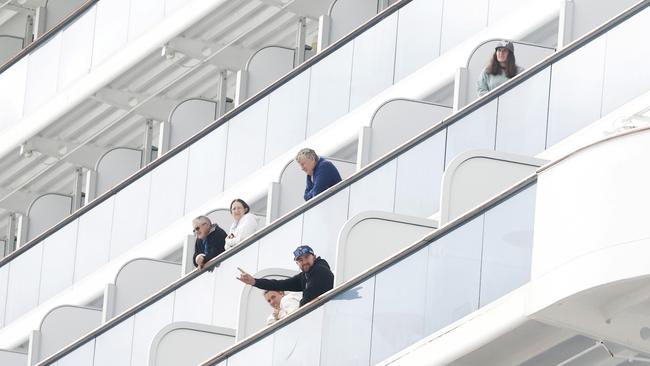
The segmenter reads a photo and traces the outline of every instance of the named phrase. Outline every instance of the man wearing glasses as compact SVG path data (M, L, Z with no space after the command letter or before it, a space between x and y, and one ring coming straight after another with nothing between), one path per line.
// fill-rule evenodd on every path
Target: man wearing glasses
M306 245L301 245L293 253L295 262L302 272L290 278L281 280L255 278L240 268L238 268L241 274L238 279L246 284L265 290L278 291L302 291L302 298L300 301L300 307L333 288L334 276L327 262L320 257L316 257L312 248Z
M195 249L193 257L193 262L196 267L202 269L205 264L213 258L225 251L224 245L227 234L217 225L212 225L211 220L205 216L199 216L192 221L193 231L196 236Z

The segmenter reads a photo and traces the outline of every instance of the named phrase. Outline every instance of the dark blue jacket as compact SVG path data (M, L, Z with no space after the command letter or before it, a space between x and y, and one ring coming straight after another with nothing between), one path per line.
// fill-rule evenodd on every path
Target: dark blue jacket
M202 240L196 238L195 245L195 249L193 257L193 262L195 267L197 266L196 257L201 254L205 254L205 263L217 256L225 251L225 239L227 235L224 230L220 228L217 224L213 224L211 231L207 236L207 252Z
M329 161L320 157L314 169L312 181L312 176L307 175L306 180L306 187L304 195L304 200L307 201L315 196L341 181L341 177L335 166Z

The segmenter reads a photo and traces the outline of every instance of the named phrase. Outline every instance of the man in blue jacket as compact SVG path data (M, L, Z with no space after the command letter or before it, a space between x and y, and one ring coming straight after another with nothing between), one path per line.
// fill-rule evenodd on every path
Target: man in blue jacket
M307 201L332 186L341 181L341 177L335 166L329 161L323 158L319 158L315 151L309 148L305 148L299 151L295 159L303 171L307 174L306 181L306 187L304 195L304 200Z

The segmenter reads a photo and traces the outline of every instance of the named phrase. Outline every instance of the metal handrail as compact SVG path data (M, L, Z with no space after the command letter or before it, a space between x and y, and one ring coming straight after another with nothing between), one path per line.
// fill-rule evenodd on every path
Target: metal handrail
M519 85L554 63L564 58L643 10L650 5L650 0L643 0L581 37L570 43L566 47L542 60L524 72L516 76L425 131L387 153L351 176L277 219L271 224L253 234L231 250L225 252L209 261L203 269L196 269L152 295L66 347L38 363L37 366L43 366L58 360L92 339L104 333L192 280L238 253L281 226L319 204L388 163L401 154L413 148L422 142ZM525 178L514 186L465 214L451 221L423 240L432 240L452 230L487 207L492 207L536 182L537 173ZM309 312L329 298L327 294L315 300L310 306L298 310L295 316L290 316L285 319L293 319L301 314ZM281 321L241 341L246 342L254 337L273 331L287 323ZM388 16L387 12L391 10L395 11L403 1L409 2L412 0L402 0L402 2L395 3L378 15L382 19ZM193 137L202 136L218 126L218 123L227 115ZM265 93L275 88L271 85L251 98L258 100L266 95ZM413 246L400 252L397 256L407 256L414 251ZM285 82L296 74L291 72L276 83ZM343 38L340 42L354 37L356 30ZM380 268L385 263L391 261L394 257L380 263L372 268ZM192 143L188 140L179 146L183 148ZM252 103L250 99L242 105L247 106ZM340 286L349 286L351 280ZM237 343L232 349L238 348L241 343ZM338 42L322 52L327 50L338 44Z
M10 67L54 36L61 30L76 20L81 16L95 4L100 0L87 0L86 2L56 25L24 48L10 59L0 66L0 73L2 73Z
M249 98L237 107L231 110L187 140L173 148L160 157L134 173L123 181L86 204L57 224L23 245L0 260L0 268L29 249L111 197L174 156L244 111L312 66L336 51L381 21L400 9L413 0L400 0L336 42L332 44L273 83Z

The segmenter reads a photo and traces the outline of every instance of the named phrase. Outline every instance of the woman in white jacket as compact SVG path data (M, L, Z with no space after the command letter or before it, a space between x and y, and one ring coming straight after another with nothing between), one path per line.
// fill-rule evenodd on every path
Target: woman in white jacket
M257 219L250 211L249 205L241 199L236 199L231 202L230 211L234 219L234 221L230 228L229 233L225 240L225 249L228 250L239 244L243 240L255 232L257 229L258 224Z

